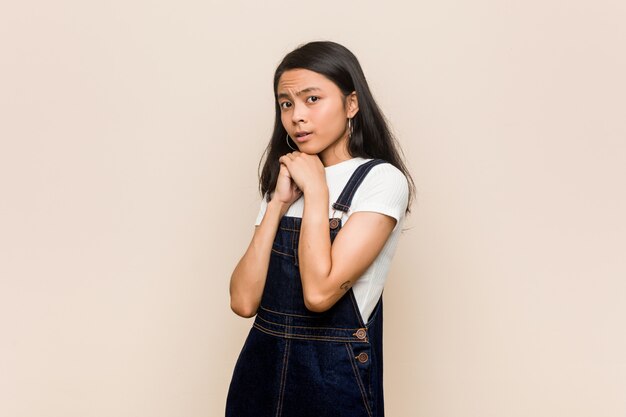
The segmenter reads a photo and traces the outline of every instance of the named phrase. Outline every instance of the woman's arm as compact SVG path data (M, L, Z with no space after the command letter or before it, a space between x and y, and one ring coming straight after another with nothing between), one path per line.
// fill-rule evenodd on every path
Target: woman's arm
M328 219L329 200L327 187L305 190L304 209L298 253L305 305L310 311L323 312L332 307L367 269L379 254L397 223L395 218L376 212L357 212L351 215L336 237L331 246Z
M305 305L309 310L319 312L328 310L342 297L374 261L382 249L394 228L397 220L391 216L373 211L360 211L352 214L335 238L331 246L328 219L328 189L323 165L316 155L309 155L299 152L293 152L280 158L280 162L286 165L291 175L304 194L304 211L302 218L298 256Z
M231 309L238 315L244 317L251 317L255 315L260 303L268 269L271 250L281 217L285 214L289 205L273 199L268 204L266 211L260 225L255 227L254 235L245 253L233 271L230 282L230 299Z
M281 165L278 175L276 186L263 218L259 226L255 227L255 231L248 248L231 275L230 288L231 309L238 315L244 317L251 317L255 315L261 300L269 264L271 250L281 218L285 214L292 203L302 196L302 192L292 179L286 167Z

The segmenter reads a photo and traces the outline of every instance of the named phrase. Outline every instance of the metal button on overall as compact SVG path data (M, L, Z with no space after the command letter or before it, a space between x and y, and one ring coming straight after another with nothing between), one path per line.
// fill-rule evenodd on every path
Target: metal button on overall
M360 340L364 340L366 338L367 334L366 329L362 328L359 328L354 334L354 336Z
M361 352L360 354L356 356L356 359L362 364L367 362L369 358L369 357L366 352Z

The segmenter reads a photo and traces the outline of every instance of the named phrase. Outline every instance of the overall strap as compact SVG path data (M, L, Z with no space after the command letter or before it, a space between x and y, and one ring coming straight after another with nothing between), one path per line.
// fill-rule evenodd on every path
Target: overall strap
M357 167L350 178L336 201L332 206L334 209L346 212L349 210L352 199L356 191L369 171L376 165L388 162L381 159L373 159L366 162Z

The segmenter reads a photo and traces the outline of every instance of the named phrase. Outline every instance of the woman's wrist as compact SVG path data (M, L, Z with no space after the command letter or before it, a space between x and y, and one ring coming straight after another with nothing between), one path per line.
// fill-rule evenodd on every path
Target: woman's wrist
M326 183L314 186L311 186L303 190L303 194L311 199L324 199L324 198L328 199L329 193L328 187Z
M273 198L272 199L268 204L268 210L271 210L275 212L279 213L280 217L284 216L284 215L287 211L289 208L289 204L283 202Z

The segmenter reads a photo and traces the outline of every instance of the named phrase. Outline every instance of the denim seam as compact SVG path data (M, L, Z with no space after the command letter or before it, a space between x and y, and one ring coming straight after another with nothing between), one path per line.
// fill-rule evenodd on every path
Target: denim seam
M288 228L284 227L279 227L280 230L292 231L299 232L299 230L297 229Z
M354 191L360 184L361 179L364 176L363 171L367 171L366 170L365 166L370 165L367 163L358 167L356 172L356 176L351 178L348 183L347 188L343 190L348 192L342 192L335 204L341 207L347 209L341 211L346 211L350 208L351 197ZM343 201L348 202L344 205Z
M285 344L285 352L283 356L283 365L281 373L281 378L279 390L279 395L276 414L276 417L280 417L282 414L282 406L283 402L286 377L288 363L288 359L290 348L290 342L288 339Z
M290 231L298 233L302 232L301 231L301 229L295 229L283 227L279 227L280 230ZM336 217L332 217L328 219L330 220L329 221L335 218ZM335 219L340 220L343 218L341 217Z
M306 326L298 326L286 325L278 323L273 322L265 319L261 317L257 316L257 318L271 324L284 327L296 328L313 329L325 329L330 330L351 331L355 331L361 329L359 328L340 328L328 327Z
M373 164L370 164L360 172L354 184L349 190L347 201L350 202L348 205L349 206L353 197L354 194L361 184L363 180L373 166Z
M328 337L321 337L307 336L295 334L285 334L287 333L273 331L264 327L257 323L253 323L253 327L257 328L258 330L270 335L287 339L309 340L313 341L328 342L337 342L366 343L370 343L365 340L361 341L357 340L356 341L352 338Z
M347 212L348 211L350 207L349 205L345 205L341 203L337 202L335 202L332 207L343 212Z
M276 253L283 255L288 256L293 258L294 256L295 255L291 255L277 250L273 248L271 250Z
M349 343L344 343L348 353L348 359L352 367L357 384L362 395L363 402L369 417L372 417L372 412L370 408L368 399L366 393L365 388L362 383L358 370L353 359L354 353L350 348Z
M349 212L351 201L354 194L359 187L366 174L375 166L386 161L379 162L379 159L374 159L359 166L355 172L354 176L349 179L348 183L336 201L333 205L333 208L337 209L343 212ZM343 204L345 200L347 204Z
M309 318L322 318L321 316L319 317L311 316L307 316L294 314L278 312L267 308L262 306L260 306L260 309L262 309L271 313L273 313L282 315L298 317Z
M297 251L295 240L297 235L299 241L299 235L296 230L297 229L293 229L290 233L291 239L291 250L293 254L293 260L294 266L298 266L298 262L296 250Z
M373 162L377 160L373 160L364 170L363 174L359 176L357 183L350 191L349 195L348 196L348 200L350 203L355 193L359 187L364 178L369 172L372 168L379 164L380 163L375 163Z

